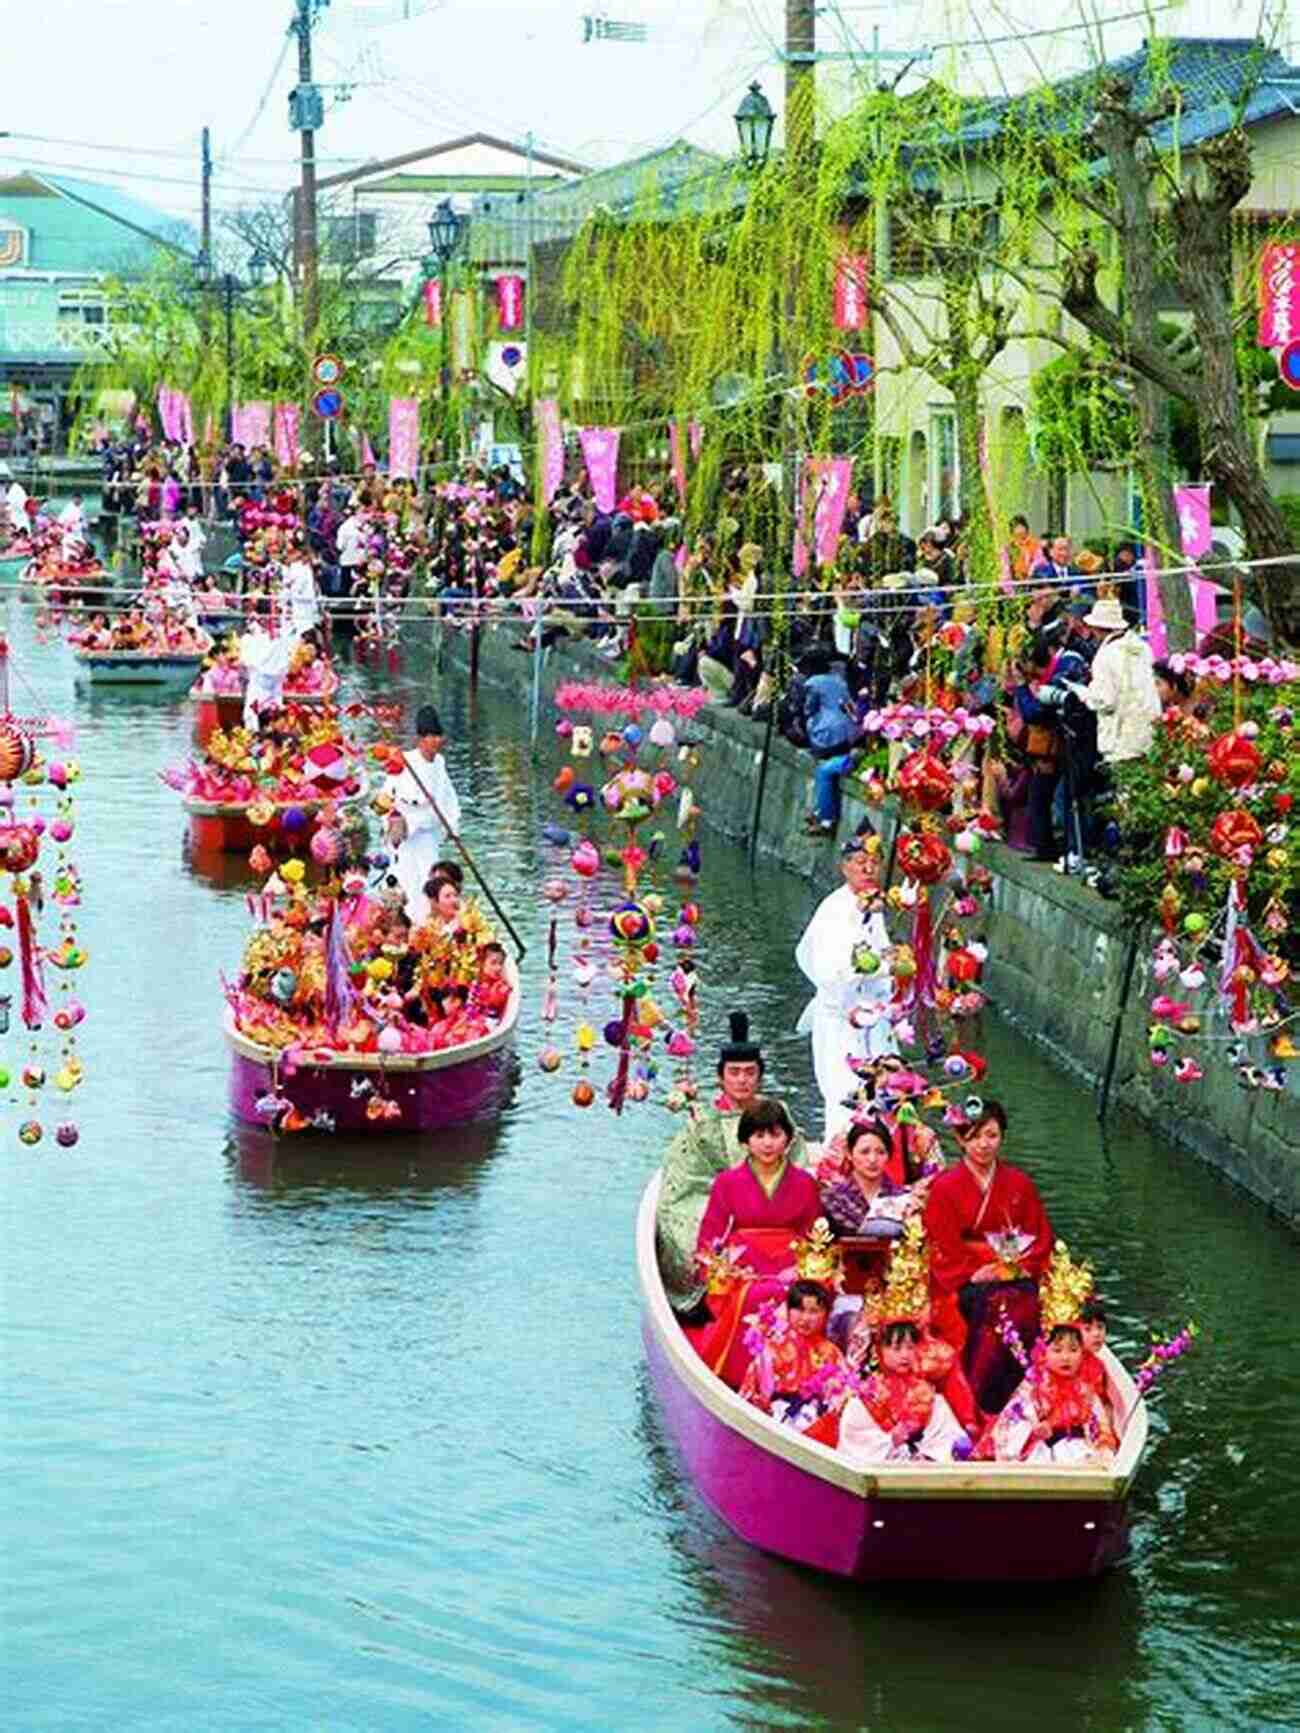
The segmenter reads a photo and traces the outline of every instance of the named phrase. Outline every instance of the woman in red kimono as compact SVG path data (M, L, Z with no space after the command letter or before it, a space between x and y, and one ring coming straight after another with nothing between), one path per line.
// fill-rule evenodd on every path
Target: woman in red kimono
M720 1173L714 1181L697 1236L696 1255L707 1276L710 1323L686 1330L693 1344L712 1370L735 1388L742 1380L748 1360L743 1341L743 1317L765 1299L781 1297L795 1266L795 1244L810 1232L823 1210L814 1176L786 1160L795 1129L782 1102L761 1097L740 1116L736 1139L748 1151L746 1160Z
M999 1159L1008 1118L1000 1104L989 1100L959 1133L963 1160L934 1179L925 1208L925 1226L930 1248L930 1287L935 1328L962 1353L962 1365L979 1407L987 1415L998 1414L1021 1379L1021 1366L998 1330L1003 1321L1014 1329L1027 1352L1039 1333L1038 1280L1050 1258L1054 1238L1038 1189L1026 1173Z

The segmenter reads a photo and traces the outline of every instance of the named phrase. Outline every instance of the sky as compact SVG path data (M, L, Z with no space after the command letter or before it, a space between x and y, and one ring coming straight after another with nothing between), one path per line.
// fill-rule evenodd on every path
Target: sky
M316 79L327 87L327 119L317 142L325 174L479 130L521 142L531 128L538 146L596 166L640 154L682 138L728 154L736 148L732 114L751 79L758 78L779 111L784 0L378 0L329 0L316 31ZM286 32L292 0L235 0L161 8L155 0L0 0L0 40L8 51L25 39L59 45L56 77L34 56L32 77L7 77L0 99L0 172L43 166L114 184L179 216L197 217L200 128L212 126L218 209L281 197L295 175L296 140L287 128L287 96L296 79L296 49ZM1282 46L1291 39L1286 0L1155 0L1149 18L1138 0L1081 0L1049 10L1036 0L819 0L818 49L835 57L818 68L820 89L834 104L870 73L873 32L882 56L932 49L932 65L965 88L1020 88L1035 72L1057 76L1085 64L1099 32L1080 21L1106 19L1101 38L1108 57L1134 49L1148 33L1251 36L1280 16ZM582 40L587 14L647 25L645 44Z

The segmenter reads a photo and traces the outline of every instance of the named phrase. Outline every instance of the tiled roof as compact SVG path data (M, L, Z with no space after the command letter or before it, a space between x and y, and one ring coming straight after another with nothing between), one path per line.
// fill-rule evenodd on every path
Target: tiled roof
M1095 93L1101 78L1122 78L1130 83L1139 107L1166 90L1177 90L1181 97L1179 112L1154 128L1151 137L1158 148L1190 147L1225 132L1240 119L1247 126L1300 107L1300 67L1292 66L1278 51L1255 39L1173 37L1147 41L1135 52L1050 86L1050 102L1042 92L983 103L967 123L949 136L950 142L975 145L993 140L1014 116L1015 121L1027 119L1046 130L1072 129L1086 123L1093 110Z

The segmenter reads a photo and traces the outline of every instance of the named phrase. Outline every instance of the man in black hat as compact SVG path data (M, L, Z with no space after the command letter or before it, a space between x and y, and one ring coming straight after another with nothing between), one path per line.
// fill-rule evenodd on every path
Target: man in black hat
M407 913L415 926L427 920L430 906L423 888L446 840L460 828L461 806L442 756L443 728L436 707L427 703L416 712L416 746L404 754L403 772L389 777L384 791L388 798L387 838L396 851L394 871L405 897Z
M751 1039L748 1014L734 1010L729 1017L730 1039L721 1046L717 1068L720 1090L711 1106L694 1106L687 1122L669 1144L663 1160L656 1222L658 1258L667 1296L676 1311L687 1316L699 1306L705 1294L695 1263L696 1238L715 1177L746 1157L736 1135L741 1115L761 1096L765 1065L760 1045ZM797 1128L787 1158L800 1166L810 1166L810 1156L803 1132Z

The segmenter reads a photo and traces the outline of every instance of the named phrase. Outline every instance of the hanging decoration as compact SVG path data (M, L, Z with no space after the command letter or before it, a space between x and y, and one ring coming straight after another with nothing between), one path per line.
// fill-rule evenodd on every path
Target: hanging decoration
M81 875L70 850L78 831L73 789L80 777L71 725L49 717L16 713L11 704L12 661L7 640L0 635L0 1091L14 1111L6 1116L22 1145L35 1148L47 1137L63 1149L75 1145L81 1135L68 1101L85 1078L75 1033L87 1014L75 988L87 955L79 940L76 914L81 902ZM17 981L10 974L17 962Z
M542 836L557 852L557 865L541 887L548 906L548 971L540 1018L549 1031L562 1019L564 999L572 998L573 1043L579 1075L570 1095L575 1106L591 1106L598 1093L588 1073L606 1046L616 1055L604 1096L615 1113L647 1099L666 1069L670 1070L664 1104L678 1111L698 1095L693 1066L698 1027L696 955L703 916L694 891L702 861L696 830L701 810L689 780L698 766L698 749L679 732L698 707L696 691L668 686L638 689L569 681L557 691L557 737L567 745L567 757L554 776L552 788L565 807L568 823L547 822ZM541 1071L552 1074L564 1065L562 1045L549 1034L537 1057ZM573 936L566 960L561 935L572 922ZM674 865L668 836L675 826L677 851Z
M496 282L497 311L499 328L502 332L512 332L522 329L525 323L525 280L521 275L511 273L497 277Z
M395 397L389 401L389 440L388 471L390 478L415 479L419 466L419 404L415 398Z
M620 430L615 427L585 427L580 430L579 439L597 507L603 512L613 512L617 499L617 479Z

